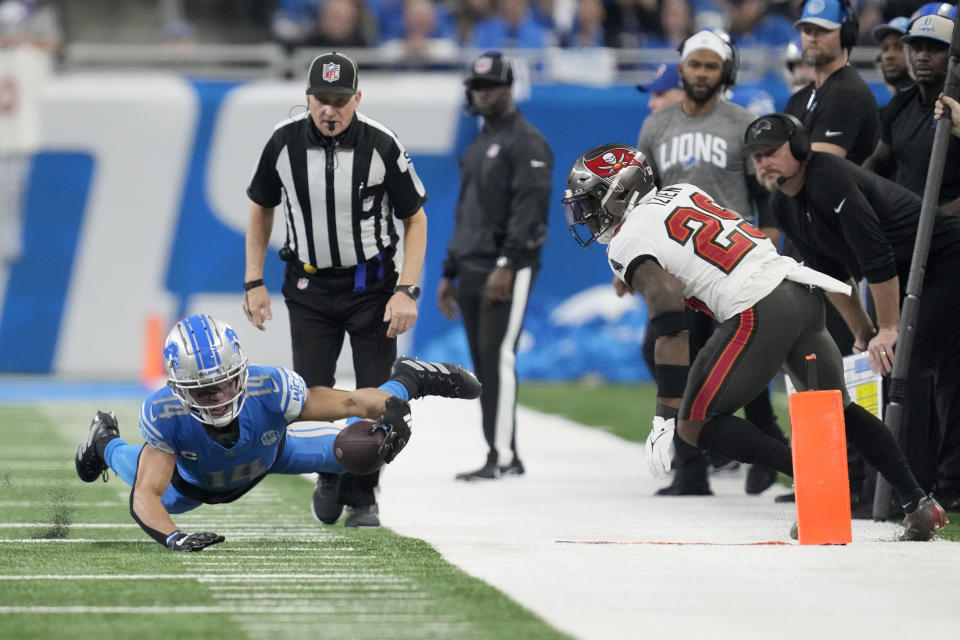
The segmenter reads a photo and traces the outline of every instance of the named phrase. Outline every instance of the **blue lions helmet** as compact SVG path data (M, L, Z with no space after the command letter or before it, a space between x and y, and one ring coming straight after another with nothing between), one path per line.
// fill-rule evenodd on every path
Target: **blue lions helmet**
M243 406L248 373L248 362L236 333L229 325L206 314L197 314L176 323L164 342L163 357L168 379L168 385L194 417L203 422L219 428L229 425L239 414Z

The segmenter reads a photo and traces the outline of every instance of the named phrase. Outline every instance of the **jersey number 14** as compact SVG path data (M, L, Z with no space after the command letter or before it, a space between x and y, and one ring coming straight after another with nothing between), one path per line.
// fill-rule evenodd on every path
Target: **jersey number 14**
M695 207L678 207L672 211L665 221L667 231L670 238L682 245L692 242L693 251L700 257L726 273L732 271L739 263L756 245L756 240L766 239L765 235L735 213L719 206L703 193L695 193L690 197ZM737 221L736 225L725 224L724 221Z

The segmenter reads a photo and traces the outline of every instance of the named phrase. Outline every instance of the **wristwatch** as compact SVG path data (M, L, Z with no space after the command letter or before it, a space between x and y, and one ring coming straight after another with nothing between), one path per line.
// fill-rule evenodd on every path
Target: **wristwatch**
M395 292L401 292L407 295L414 300L418 299L420 295L420 288L415 285L399 285L395 287Z
M497 257L496 264L496 268L505 268L513 265L511 261L507 256L502 256Z

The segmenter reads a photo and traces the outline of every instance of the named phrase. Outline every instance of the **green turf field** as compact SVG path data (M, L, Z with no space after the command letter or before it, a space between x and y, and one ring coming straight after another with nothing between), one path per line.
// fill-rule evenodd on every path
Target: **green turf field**
M631 441L641 442L647 437L655 407L655 389L652 385L602 384L587 383L581 384L545 384L522 384L519 390L519 400L524 405L542 412L560 415L589 426L600 428ZM780 426L789 434L789 413L786 394L781 389L773 393L773 404ZM945 539L960 541L960 513L952 513L952 521L939 535ZM789 485L789 478L781 474L781 481Z
M227 638L565 638L561 634L498 591L447 563L425 542L396 535L387 529L358 530L318 524L309 511L312 486L302 477L270 477L237 504L208 506L174 520L187 531L211 530L225 535L231 543L196 553L170 553L144 535L128 514L128 487L118 478L86 485L76 477L72 457L95 406L55 404L47 407L0 406L0 529L0 638L136 638L140 640L182 637ZM124 434L135 433L136 405L116 407Z

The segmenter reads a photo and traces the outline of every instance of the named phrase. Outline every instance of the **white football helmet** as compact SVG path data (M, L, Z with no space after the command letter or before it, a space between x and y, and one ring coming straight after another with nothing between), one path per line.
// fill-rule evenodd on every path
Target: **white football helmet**
M236 333L229 325L206 314L197 314L178 322L168 335L164 345L163 356L168 378L168 385L194 417L203 422L219 428L229 425L239 414L243 406L248 373L248 362Z
M653 173L643 153L628 145L616 144L605 144L581 154L573 164L567 176L567 188L564 193L563 203L568 228L576 241L584 248L596 240L603 244L608 244L626 213L647 194L655 190ZM591 235L582 237L580 225L586 226Z

